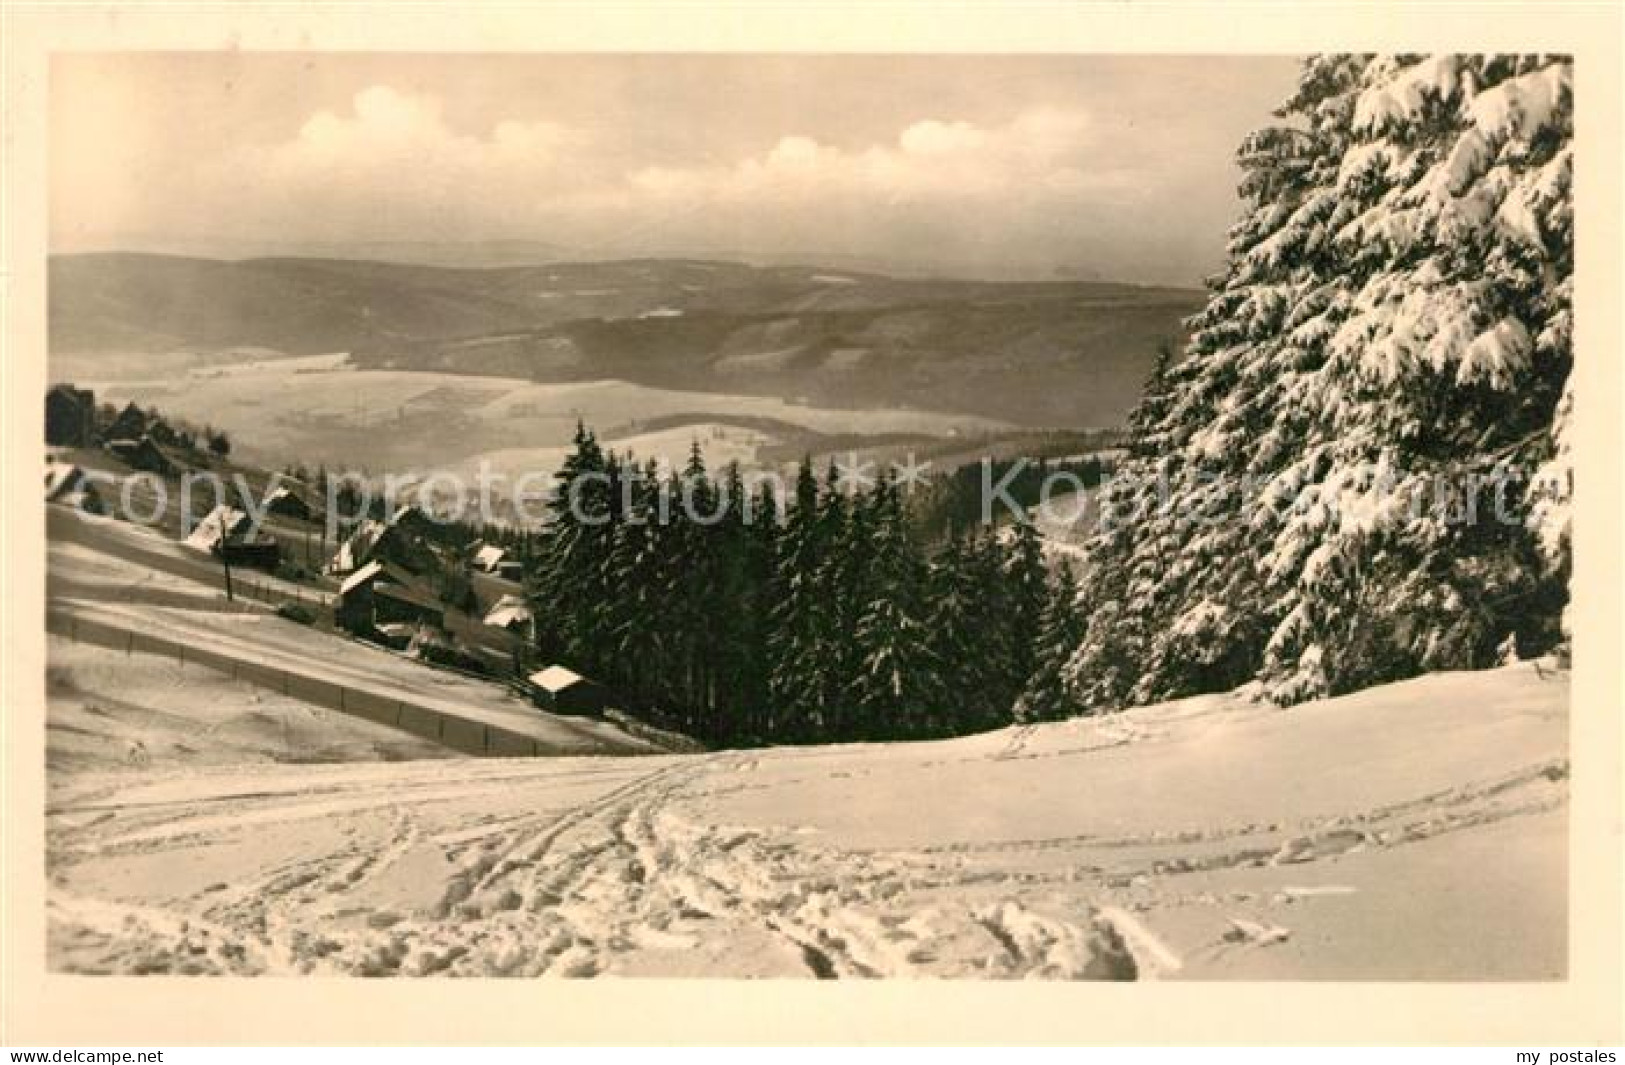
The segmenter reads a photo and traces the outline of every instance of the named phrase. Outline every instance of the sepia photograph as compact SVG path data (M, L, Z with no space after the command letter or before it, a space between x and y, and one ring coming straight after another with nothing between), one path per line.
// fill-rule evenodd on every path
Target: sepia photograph
M698 50L440 50L61 48L43 58L41 382L7 398L43 422L43 616L41 747L6 752L44 765L38 841L43 972L97 986L206 987L240 978L525 978L661 988L676 980L1565 986L1576 970L1576 718L1608 708L1570 700L1585 625L1575 606L1575 517L1596 482L1577 484L1576 247L1590 238L1575 196L1584 64L1552 50Z

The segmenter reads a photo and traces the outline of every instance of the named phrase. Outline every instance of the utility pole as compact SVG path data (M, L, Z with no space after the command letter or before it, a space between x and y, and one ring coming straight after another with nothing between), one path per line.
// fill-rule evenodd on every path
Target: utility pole
M233 589L229 559L226 552L224 542L222 542L220 554L223 568L226 597L228 602L233 602Z

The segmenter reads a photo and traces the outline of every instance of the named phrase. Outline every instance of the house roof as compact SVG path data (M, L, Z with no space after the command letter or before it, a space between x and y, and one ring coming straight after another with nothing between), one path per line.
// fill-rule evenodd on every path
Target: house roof
M506 555L505 549L495 545L484 545L475 553L473 561L476 566L485 570L493 569L502 562Z
M187 545L206 551L214 550L228 537L238 532L249 519L246 513L223 505L215 507L196 527L192 533L185 541Z
M266 495L264 501L267 506L285 499L292 499L301 503L305 502L303 494L296 491L287 484L279 484Z
M356 570L341 583L339 595L343 597L371 580L383 572L383 567L381 563L373 561Z
M533 615L531 610L522 597L511 595L503 595L483 619L485 624L505 628L513 623L529 621Z
M551 693L555 693L586 680L574 671L560 665L553 665L531 674L528 679L531 683Z
M348 539L341 543L329 566L330 572L343 573L355 570L366 563L387 528L383 523L369 519L362 524Z
M436 597L420 588L392 582L379 581L374 588L375 594L411 604L438 613L444 613L445 607Z
M388 519L388 524L392 526L414 518L421 520L427 517L420 507L415 504L409 503L400 506Z

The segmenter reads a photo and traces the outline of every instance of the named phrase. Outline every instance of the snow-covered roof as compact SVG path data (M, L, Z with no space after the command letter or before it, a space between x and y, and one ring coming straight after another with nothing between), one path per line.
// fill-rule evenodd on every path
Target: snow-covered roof
M555 693L583 681L584 678L564 666L554 665L531 674L529 678L529 682L547 691Z
M505 628L516 622L528 622L532 617L532 612L521 596L503 595L483 619L485 624Z
M386 530L386 526L382 523L374 520L367 520L345 541L341 543L328 568L331 573L340 574L354 571L368 560L378 541Z
M250 520L246 513L224 505L214 507L185 541L188 546L207 551L213 551L230 536L238 532Z
M373 561L358 569L342 582L340 588L341 597L364 584L382 572L384 568L380 562Z
M426 517L422 509L415 504L410 503L399 506L388 520L388 524L392 526L400 523L415 516L419 518Z
M494 545L484 545L476 552L473 560L476 567L486 571L494 570L503 560L506 554L505 548Z

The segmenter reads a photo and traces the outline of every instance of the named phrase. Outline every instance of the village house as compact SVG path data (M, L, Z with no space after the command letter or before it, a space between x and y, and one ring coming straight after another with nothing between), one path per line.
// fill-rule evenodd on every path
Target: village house
M383 522L370 519L363 522L343 541L327 567L328 573L338 576L357 573L373 560L391 529Z
M102 513L104 509L99 495L82 468L74 464L54 461L47 463L45 475L45 502L70 506L93 513Z
M483 618L483 624L518 634L523 634L529 631L533 617L531 609L521 596L504 594Z
M111 441L122 440L139 440L147 435L150 419L149 415L133 402L129 402L106 428L103 434L105 438Z
M424 534L433 522L429 515L417 504L404 504L396 509L386 522L390 527L402 530L405 534L416 535Z
M217 555L228 539L245 534L249 529L252 523L247 513L224 505L220 505L213 508L195 527L183 542L188 546Z
M275 538L255 532L237 534L226 538L215 552L229 565L240 566L273 572L279 567L281 560L281 545Z
M163 476L174 476L180 472L180 468L150 436L143 435L138 438L112 437L105 446L108 451L133 469Z
M95 438L95 400L93 391L76 388L69 384L58 384L47 391L45 401L45 424L46 444L53 446L88 448L93 446Z
M444 627L444 607L415 576L395 564L374 559L356 570L341 584L335 615L340 626L352 632L361 632L387 624L400 623L426 624L438 629Z
M303 522L311 522L316 520L316 510L310 503L302 486L296 486L286 480L281 480L265 498L263 504L265 513Z
M516 559L511 558L508 550L496 545L481 544L475 552L472 559L473 569L485 574L516 582L523 579L523 565Z
M533 698L539 707L553 712L580 715L599 715L612 704L613 698L609 690L561 665L553 665L531 674L528 679Z

